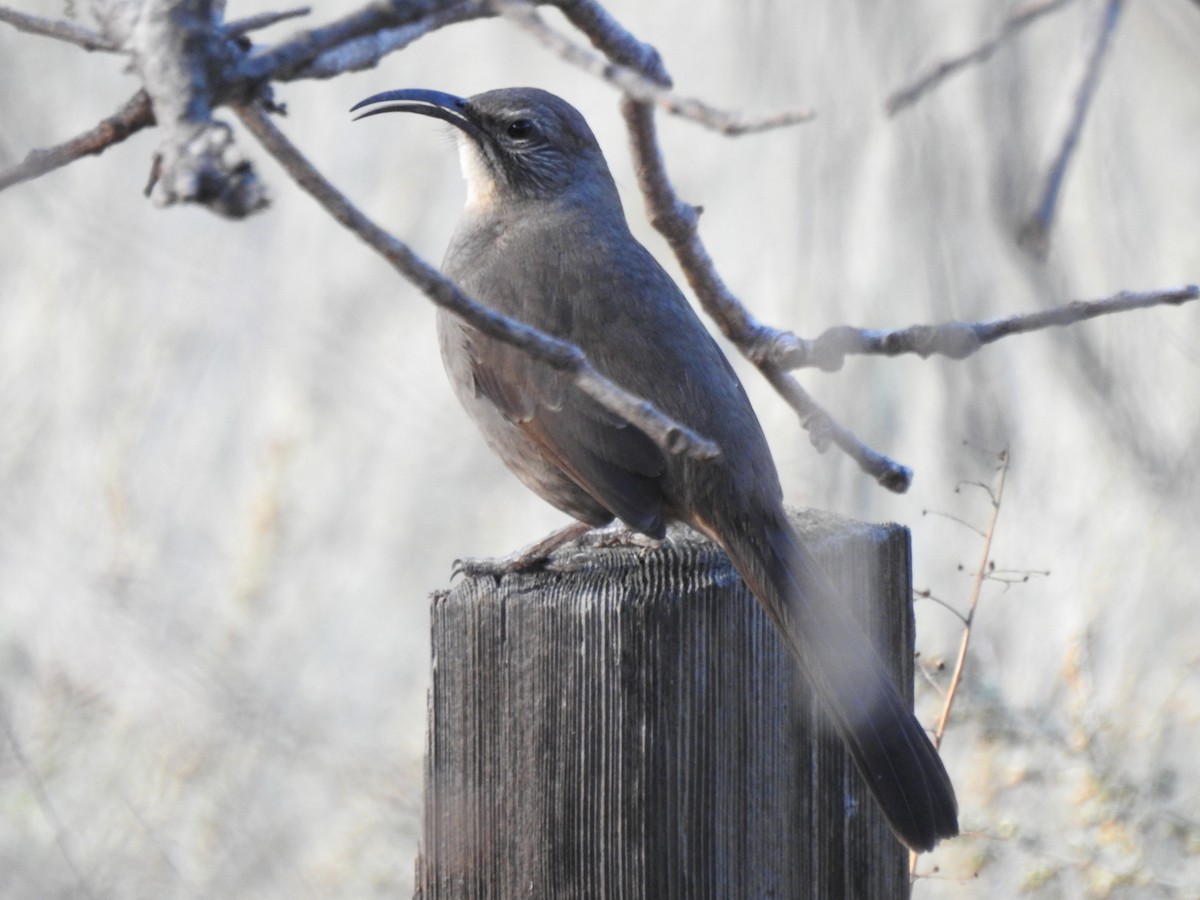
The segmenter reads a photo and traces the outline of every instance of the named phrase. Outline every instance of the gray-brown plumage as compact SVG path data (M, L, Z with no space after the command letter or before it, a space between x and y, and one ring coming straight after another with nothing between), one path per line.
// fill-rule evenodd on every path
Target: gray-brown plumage
M492 448L525 484L556 507L597 527L618 518L633 529L660 538L669 520L683 521L719 543L789 644L898 837L912 849L925 850L957 831L956 800L940 759L873 650L786 519L776 470L755 414L734 372L670 277L630 233L614 182L596 141L583 117L566 102L542 90L521 88L492 91L465 99L426 90L388 91L355 106L384 102L364 115L393 111L415 112L445 120L457 128L468 195L465 213L447 252L443 271L470 295L491 308L579 346L600 372L720 445L723 458L713 464L665 454L645 435L606 411L571 384L569 378L482 334L448 313L439 313L439 333L445 366L458 397Z

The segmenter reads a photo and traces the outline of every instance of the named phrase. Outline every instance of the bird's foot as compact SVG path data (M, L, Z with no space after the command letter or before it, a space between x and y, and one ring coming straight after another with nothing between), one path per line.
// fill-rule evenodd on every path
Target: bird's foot
M470 578L481 577L491 577L498 581L505 575L513 572L522 571L518 566L519 561L519 553L503 557L458 558L453 561L451 573L451 578L462 577Z
M574 522L515 553L504 557L465 559L454 560L452 577L461 575L466 577L489 576L498 580L505 575L540 570L545 568L555 550L567 543L592 531L592 526L582 522Z
M491 577L498 581L505 575L554 569L569 570L578 565L581 555L577 552L558 560L551 559L555 552L572 541L577 541L579 551L606 548L633 548L639 550L656 550L669 543L670 537L657 539L631 529L617 521L605 526L594 527L582 522L575 522L509 556L460 559L453 561L452 577Z
M582 547L593 548L612 548L627 547L648 550L660 549L670 538L655 538L629 528L618 520L606 526L589 530L580 536L579 543Z

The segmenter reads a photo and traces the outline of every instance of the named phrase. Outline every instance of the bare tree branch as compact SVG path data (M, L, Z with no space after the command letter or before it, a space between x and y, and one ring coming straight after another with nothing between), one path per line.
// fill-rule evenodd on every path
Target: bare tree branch
M493 15L474 0L431 5L427 0L393 0L387 3L372 3L331 23L303 31L276 46L256 54L242 64L240 71L242 77L251 81L271 79L286 81L306 77L301 73L321 55L359 39L370 38L378 33L413 25L424 19L449 15L452 9L460 16L455 21Z
M1094 95L1112 35L1118 23L1123 0L1108 0L1103 13L1095 45L1076 93L1072 116L1068 124L1058 153L1046 176L1041 200L1036 211L1018 234L1018 243L1038 258L1045 258L1049 248L1049 238L1066 173L1076 147Z
M69 21L47 19L0 6L0 22L4 22L23 32L50 37L71 43L89 51L117 52L121 48L108 38L96 31Z
M1195 284L1178 288L1156 291L1139 292L1125 291L1104 299L1092 301L1077 301L1058 307L981 324L974 327L982 344L989 343L1006 336L1054 326L1062 326L1107 314L1145 308L1158 305L1178 305L1200 297L1200 289Z
M839 423L811 397L795 378L775 366L759 364L758 368L771 385L798 415L801 426L808 432L810 441L818 452L825 453L831 444L835 445L854 461L862 471L886 489L895 493L905 493L911 485L913 473L911 468L895 461L865 445L847 428Z
M635 70L662 87L671 88L672 81L656 48L635 38L614 19L603 6L594 0L553 0L552 5L559 9L573 25L589 38L595 48L617 64Z
M312 11L311 7L304 6L282 11L258 14L225 23L224 29L227 34L234 35L242 35L256 30L260 30L290 19L309 15Z
M627 95L645 103L653 103L668 112L691 120L725 135L734 136L787 126L811 120L816 115L810 110L788 111L762 116L752 116L718 109L700 100L679 96L666 87L660 77L671 83L664 71L653 76L639 69L612 62L573 42L547 24L528 0L491 0L491 5L520 26L543 45L566 61L619 88ZM661 71L661 60L654 54L651 72ZM610 19L601 24L610 31L621 27ZM599 26L583 19L593 31L585 32L591 36ZM599 39L598 45L612 46L616 41ZM573 7L581 4L566 4Z
M254 101L270 106L268 81L323 77L368 67L434 29L470 19L503 14L564 59L621 88L639 181L653 224L668 239L699 301L721 329L796 411L818 450L835 443L886 488L904 491L912 471L862 444L815 402L786 370L806 366L837 369L847 353L945 355L960 359L1000 337L1138 307L1195 299L1196 288L1118 296L984 323L949 323L885 332L838 327L811 341L759 322L726 287L697 232L699 209L682 202L672 189L655 135L654 105L729 135L802 122L813 115L805 110L751 118L676 95L658 52L626 31L596 0L548 0L608 58L603 58L547 26L530 0L399 0L367 6L329 24L304 31L274 47L247 57L246 44L230 38L308 12L307 7L221 24L219 0L147 0L140 6L98 0L97 14L105 33L0 9L0 20L87 47L132 52L146 88L113 116L63 145L31 152L23 162L0 175L0 189L37 176L115 143L149 124L162 123L166 134L157 157L151 184L156 202L198 201L225 215L242 216L266 204L265 190L235 147L230 129L211 117L215 106L233 102L239 116L273 154L288 159L289 172L340 220L370 243L431 298L477 323L483 330L575 375L583 388L646 431L664 447L703 456L717 452L711 445L599 377L576 347L540 335L478 307L406 248L361 216L290 146ZM1078 136L1121 3L1109 0L1105 22L1076 101L1075 113L1034 223L1044 230L1050 222L1067 163ZM1022 28L1070 0L1044 0L1010 17L996 37L892 98L893 113L970 61L983 59Z
M427 14L398 27L385 28L347 40L321 53L302 65L289 67L284 75L278 76L279 80L325 79L350 71L359 71L375 67L384 56L402 49L425 35L447 26L493 15L491 11L475 0L464 0L433 8Z
M752 345L772 330L758 321L740 302L725 285L698 235L697 226L701 210L682 201L671 186L657 141L652 105L626 96L622 101L621 107L631 139L636 174L651 223L668 241L683 266L686 277L708 313L727 337L741 348ZM762 354L746 353L756 364Z
M628 392L599 374L576 345L550 336L479 305L445 277L359 211L297 149L259 107L239 106L234 110L243 123L301 187L317 200L332 216L380 254L402 275L434 302L457 315L486 334L518 348L547 365L572 375L577 386L607 409L639 428L667 452L704 460L718 459L721 448L686 426L667 417L647 401Z
M154 113L145 90L140 90L113 115L103 120L95 127L61 144L48 148L31 151L22 162L0 173L0 191L19 183L33 179L62 167L84 156L99 154L113 144L118 143L140 130L155 123Z
M491 13L472 0L432 8L413 2L408 25L362 35L364 29L379 28L379 22L402 22L395 5L371 6L324 28L313 29L251 59L236 55L226 39L309 12L306 7L219 24L205 10L209 4L158 3L159 14L140 24L121 6L104 9L109 36L69 23L42 19L0 8L0 19L25 30L69 40L82 46L133 53L148 85L158 96L152 105L151 94L144 89L116 113L80 135L54 147L32 150L22 162L0 173L0 190L48 173L85 155L98 153L145 127L156 124L155 105L166 108L178 126L176 135L163 140L150 182L157 202L164 205L182 200L201 202L226 215L242 216L265 205L266 193L234 145L228 127L211 119L211 110L231 96L244 97L271 77L328 77L342 71L374 65L380 58L438 27ZM179 16L163 15L178 7Z
M238 150L229 127L213 118L213 111L225 89L223 69L236 67L238 47L223 36L217 23L216 0L144 0L129 39L139 73L154 106L155 118L164 133L157 152L148 191L155 203L164 206L182 202L196 202L225 217L242 218L268 205L266 191L250 164Z
M934 355L942 355L955 359L966 358L986 345L1006 336L1072 324L1099 316L1162 305L1180 305L1200 296L1200 289L1195 284L1176 288L1141 292L1125 291L1100 300L1071 302L1066 305L979 323L948 322L937 325L917 325L891 331L881 331L839 326L829 329L812 341L797 339L803 350L771 360L785 368L816 366L826 371L839 370L847 354L894 356L913 353L924 358Z
M911 482L912 470L863 445L850 431L834 421L811 397L795 379L785 373L773 360L772 349L778 341L799 340L794 336L761 324L735 297L722 280L697 231L698 210L680 200L671 186L656 138L652 105L626 96L622 102L622 112L630 134L637 178L653 226L668 239L700 304L723 332L756 367L797 413L814 446L822 453L832 442L854 459L862 469L890 491L905 492Z
M999 32L979 46L965 54L947 59L912 84L891 94L885 104L887 115L892 116L917 102L923 95L937 87L948 77L971 64L985 61L992 56L997 49L1036 20L1065 6L1074 0L1039 0L1018 11L1003 24Z

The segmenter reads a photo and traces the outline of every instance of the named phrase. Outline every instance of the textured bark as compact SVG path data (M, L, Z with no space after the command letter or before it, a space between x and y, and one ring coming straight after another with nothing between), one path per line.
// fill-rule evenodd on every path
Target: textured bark
M433 602L433 680L430 693L423 835L415 895L421 898L684 898L907 897L906 850L894 839L832 731L825 726L782 643L719 549L686 531L661 550L569 548L555 558L560 572L469 578ZM905 686L911 690L912 636L908 530L805 514L797 523Z

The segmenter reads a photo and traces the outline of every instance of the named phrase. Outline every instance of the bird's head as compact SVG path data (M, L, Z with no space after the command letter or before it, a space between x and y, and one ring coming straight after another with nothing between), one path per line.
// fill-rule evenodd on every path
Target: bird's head
M418 89L394 90L376 94L353 106L352 111L380 103L356 118L391 112L411 112L442 119L457 128L463 172L468 184L468 205L482 207L519 200L551 200L575 194L593 204L598 200L615 200L618 195L598 144L584 117L565 100L536 88L505 88L463 98L437 91Z

